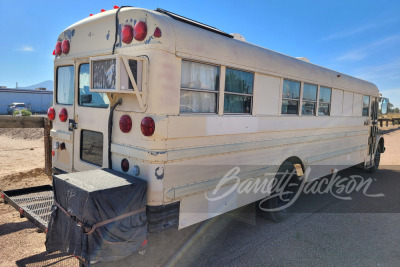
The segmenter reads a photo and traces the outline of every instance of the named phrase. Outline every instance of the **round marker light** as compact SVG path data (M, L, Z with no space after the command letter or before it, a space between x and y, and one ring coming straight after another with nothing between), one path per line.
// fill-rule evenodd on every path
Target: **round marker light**
M155 38L160 38L162 35L161 31L159 27L157 27L154 32L154 34L153 34Z
M55 109L52 107L50 107L47 112L48 119L52 121L55 119L55 114L56 116L55 112Z
M130 25L124 25L121 31L122 41L123 42L127 44L131 43L133 38L133 27Z
M63 40L62 45L62 51L64 54L68 54L70 49L70 45L69 40Z
M139 21L135 24L134 29L134 38L138 41L142 41L146 38L147 32L147 25L146 23L142 21Z
M62 46L61 42L57 42L55 48L55 55L60 56L62 52L62 50L61 46Z
M125 172L127 172L129 169L129 162L125 157L121 162L121 169Z
M135 165L134 167L133 165L132 172L134 176L138 176L140 173L140 169L138 165Z
M68 116L67 110L64 108L60 110L59 117L60 121L65 122L67 120Z
M123 133L127 133L131 131L132 125L132 121L129 115L122 115L119 121L119 125L120 129Z
M141 130L143 134L143 135L148 136L154 135L153 134L155 130L155 125L154 120L150 117L146 117L142 119L141 124Z

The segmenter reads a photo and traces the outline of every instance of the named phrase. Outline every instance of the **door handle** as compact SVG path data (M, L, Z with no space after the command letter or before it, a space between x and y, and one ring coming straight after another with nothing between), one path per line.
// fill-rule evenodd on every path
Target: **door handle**
M77 129L77 123L72 119L69 120L69 125L68 130L70 131L74 131L72 130Z

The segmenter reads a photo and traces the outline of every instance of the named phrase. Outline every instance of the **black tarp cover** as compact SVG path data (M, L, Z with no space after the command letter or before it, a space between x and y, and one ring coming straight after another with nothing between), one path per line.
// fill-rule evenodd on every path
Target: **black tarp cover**
M84 258L90 261L110 261L123 258L137 251L147 237L147 219L145 211L99 227L91 234L86 234L77 223L75 217L89 226L99 222L141 209L146 207L146 198L147 182L138 178L109 169L98 169L89 171L57 175L53 175L53 187L55 201L68 212L70 216L66 215L61 209L53 205L45 243L47 252L60 251Z

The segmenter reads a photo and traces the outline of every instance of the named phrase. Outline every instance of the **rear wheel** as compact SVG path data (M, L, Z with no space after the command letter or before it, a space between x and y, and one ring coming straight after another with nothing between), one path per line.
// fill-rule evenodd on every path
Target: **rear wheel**
M292 201L296 194L298 190L300 182L298 175L296 173L295 168L292 162L284 162L279 169L275 177L278 187L272 188L271 196L275 195L275 197L267 199L268 197L259 201L257 204L257 214L261 217L268 219L275 222L279 222L283 221L287 219L292 216L293 210L293 205Z

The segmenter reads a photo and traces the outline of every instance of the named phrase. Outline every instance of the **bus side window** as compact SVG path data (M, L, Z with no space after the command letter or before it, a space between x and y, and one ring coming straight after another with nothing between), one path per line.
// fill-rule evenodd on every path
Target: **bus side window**
M363 116L367 116L368 118L369 114L369 111L370 97L365 95L364 94L363 99L362 115Z
M301 83L296 81L286 80L285 78L283 85L282 101L282 105L281 114L298 114L299 112L299 105L300 93Z
M219 86L219 67L211 65L183 60L182 63L181 86L180 97L180 113L217 113L217 105Z
M232 69L226 68L225 83L224 108L224 113L243 114L251 114L252 99L253 89L254 74L248 72Z
M317 92L318 86L316 85L308 84L304 83L303 90L303 94L302 111L302 115L316 115Z
M331 96L332 89L330 88L320 86L319 102L318 113L319 116L329 116L330 114Z

